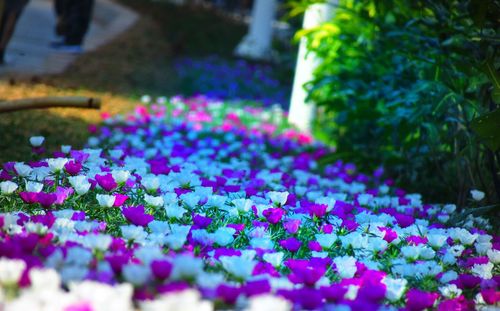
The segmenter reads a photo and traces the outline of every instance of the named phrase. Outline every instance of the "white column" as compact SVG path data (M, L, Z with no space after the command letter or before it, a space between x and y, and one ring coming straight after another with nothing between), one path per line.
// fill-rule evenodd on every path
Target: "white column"
M296 68L293 85L288 121L298 127L301 131L310 132L315 110L313 103L306 103L307 92L304 89L304 84L313 80L313 73L319 61L313 53L307 53L307 46L306 38L301 38ZM316 27L332 18L333 8L339 2L335 0L329 3L315 4L309 6L305 13L303 23L303 28L308 29Z
M236 48L235 54L239 56L255 59L269 59L270 55L273 31L273 23L275 18L277 6L277 0L255 0L253 6L249 32L247 34Z

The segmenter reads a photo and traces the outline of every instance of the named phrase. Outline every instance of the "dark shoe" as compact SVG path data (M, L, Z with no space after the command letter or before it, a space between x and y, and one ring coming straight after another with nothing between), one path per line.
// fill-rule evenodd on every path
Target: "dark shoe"
M70 45L62 44L58 46L53 46L53 49L57 51L62 53L79 54L83 53L83 49L81 45Z

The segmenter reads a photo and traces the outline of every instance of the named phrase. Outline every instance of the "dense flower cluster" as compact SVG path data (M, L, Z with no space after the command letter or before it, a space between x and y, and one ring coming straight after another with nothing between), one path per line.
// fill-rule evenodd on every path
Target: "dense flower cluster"
M491 227L485 219L470 217L462 227L449 227L446 223L455 210L455 205L432 205L423 203L420 196L394 187L380 169L369 175L357 172L354 165L340 161L326 166L320 161L331 150L284 126L280 112L232 107L200 97L191 99L174 98L169 101L138 108L133 115L107 118L101 128L91 127L93 134L86 149L76 151L65 145L51 157L27 163L15 162L5 163L0 173L0 306L4 310L183 310L237 309L248 310L384 310L437 308L441 310L496 309L500 300L500 237L486 233ZM34 146L39 149L44 139L34 138ZM480 199L480 193L473 193L474 199Z
M186 58L179 59L175 64L176 71L181 81L181 87L187 95L193 95L196 93L201 93L212 98L223 99L234 99L258 101L267 105L278 104L283 106L287 104L290 87L276 78L275 70L269 65L251 63L244 60L229 61L216 56L212 56L200 59Z

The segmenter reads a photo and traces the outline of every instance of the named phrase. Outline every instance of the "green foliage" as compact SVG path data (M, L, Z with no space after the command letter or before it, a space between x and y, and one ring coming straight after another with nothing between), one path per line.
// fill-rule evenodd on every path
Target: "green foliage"
M500 4L493 0L418 0L414 1L392 0L340 0L335 9L335 18L315 29L298 31L297 36L308 38L309 50L319 56L321 63L315 72L315 79L306 85L310 98L319 106L320 114L317 126L338 149L337 156L353 161L365 169L373 169L381 162L403 187L420 192L437 201L453 200L461 205L465 204L470 189L476 188L485 191L489 202L497 201L500 194L499 172L500 158L497 152L500 134L498 110L490 116L475 119L498 108L500 89L498 69L500 64L499 52L500 38L498 34ZM304 9L312 2L324 1L291 1L293 15Z

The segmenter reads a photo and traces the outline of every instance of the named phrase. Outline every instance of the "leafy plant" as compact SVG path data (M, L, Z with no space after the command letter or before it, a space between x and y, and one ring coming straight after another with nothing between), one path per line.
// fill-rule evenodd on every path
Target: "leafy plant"
M365 169L374 169L381 161L390 175L398 177L396 181L437 201L453 200L462 206L466 203L469 190L475 188L484 190L490 203L498 201L500 197L500 184L499 177L500 157L498 151L500 134L498 112L500 81L498 77L499 57L498 17L500 13L500 4L492 0L445 1L431 0L404 1L396 0L340 0L334 9L335 13L333 20L314 29L298 31L297 37L307 37L308 49L322 60L315 73L315 79L306 85L311 100L316 103L320 110L316 125L326 139L337 147L338 153L330 159L343 158L353 161ZM303 11L309 4L326 1L290 1L293 14Z

